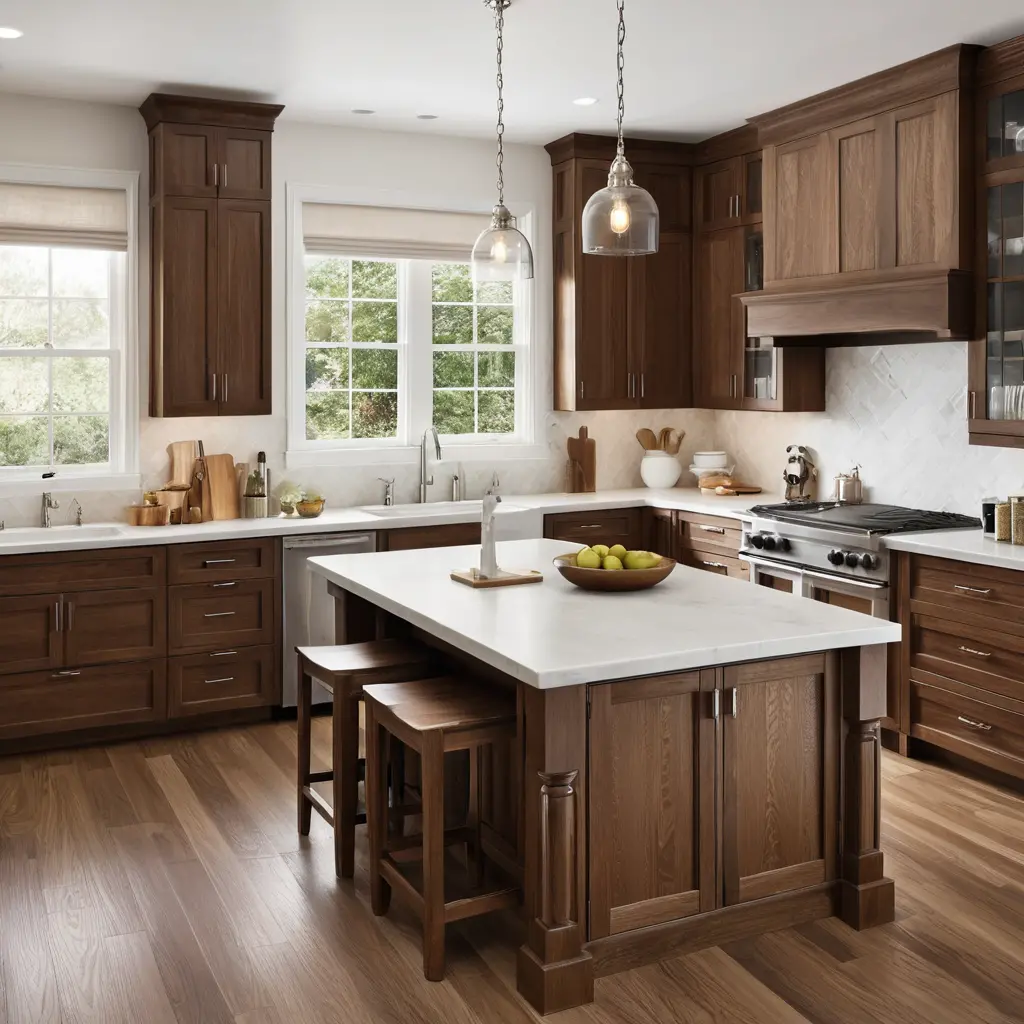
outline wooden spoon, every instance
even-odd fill
[[[658,436],[658,448],[663,451],[669,451],[668,447],[671,440],[672,429],[669,427],[663,427]]]
[[[658,446],[658,438],[650,428],[640,428],[636,433],[637,440],[646,451],[657,450]]]
[[[685,436],[685,431],[681,430],[677,432],[667,427],[663,434],[667,434],[666,439],[663,443],[664,450],[674,455],[678,454],[681,444]]]

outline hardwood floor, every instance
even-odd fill
[[[337,882],[330,833],[318,817],[307,841],[296,835],[293,778],[296,738],[294,723],[273,724],[104,748],[0,759],[0,1024],[247,1024],[409,1022],[525,1024],[537,1018],[514,992],[515,921],[489,916],[449,928],[447,979],[431,985],[422,976],[418,925],[396,901],[389,916],[376,920],[368,908],[365,833],[359,830],[355,882]],[[559,1024],[802,1024],[964,1024],[1024,1021],[1024,798],[940,769],[888,755],[884,767],[884,846],[888,870],[897,882],[897,922],[859,934],[834,919],[712,949],[597,981],[595,1004],[558,1015]],[[314,721],[314,770],[329,767],[329,720]]]

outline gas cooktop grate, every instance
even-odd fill
[[[750,510],[753,515],[778,521],[869,534],[883,534],[951,529],[980,528],[980,520],[956,513],[921,510],[878,504],[840,505],[834,502],[806,502],[789,504],[756,506]]]

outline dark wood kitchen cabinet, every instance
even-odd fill
[[[271,413],[271,140],[274,120],[283,108],[270,105],[203,100],[154,94],[140,108],[150,132],[152,340],[150,411],[152,416],[257,415]]]
[[[585,255],[581,251],[581,215],[589,196],[606,186],[609,165],[614,155],[614,139],[575,133],[547,146],[554,172],[554,409],[579,410],[682,407],[691,404],[691,336],[692,252],[691,145],[628,140],[626,148],[638,185],[650,190],[660,210],[659,252],[648,256],[621,258]]]

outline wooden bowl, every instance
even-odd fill
[[[594,591],[621,592],[645,590],[655,586],[666,578],[676,568],[676,560],[664,556],[658,565],[648,569],[636,570],[611,570],[582,568],[572,564],[577,554],[572,553],[556,557],[552,562],[564,578],[582,589]]]
[[[169,505],[132,505],[127,508],[127,518],[130,525],[135,526],[164,526],[169,524],[171,509]]]
[[[295,503],[295,509],[302,518],[316,518],[324,511],[325,499],[321,499],[315,500],[302,500]]]

